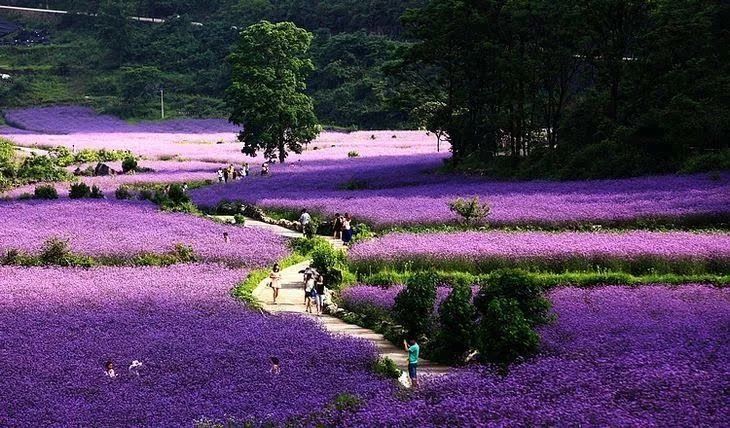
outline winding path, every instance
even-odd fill
[[[318,322],[328,331],[335,334],[342,334],[370,341],[375,345],[380,356],[389,358],[393,361],[403,370],[407,370],[407,354],[403,349],[395,346],[382,335],[371,330],[355,325],[349,324],[338,318],[325,314],[318,316],[306,313],[305,309],[302,276],[299,272],[308,266],[312,260],[307,260],[282,270],[281,288],[276,306],[272,304],[272,291],[268,286],[268,279],[262,281],[253,292],[254,297],[261,302],[264,310],[272,314],[283,313],[293,313],[313,318]],[[285,228],[260,222],[252,219],[246,219],[246,227],[264,228],[287,238],[299,237],[301,234]],[[421,359],[419,363],[419,370],[420,374],[434,375],[443,374],[448,371],[449,367]],[[337,248],[344,248],[342,241],[331,238],[326,238]]]

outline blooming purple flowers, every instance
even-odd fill
[[[159,212],[155,205],[144,202],[121,202],[78,200],[60,200],[47,202],[18,202],[0,203],[0,216],[3,220],[3,227],[0,231],[0,255],[10,248],[30,252],[37,252],[46,240],[53,237],[68,239],[72,251],[92,256],[129,257],[145,252],[160,253],[172,251],[177,243],[192,247],[196,254],[204,261],[221,261],[235,265],[260,266],[271,264],[285,256],[287,251],[284,239],[268,231],[221,224],[186,214]],[[230,242],[226,243],[223,238],[224,231],[229,234]]]
[[[670,261],[689,261],[701,264],[713,263],[727,267],[730,263],[730,235],[724,233],[704,234],[685,232],[651,232],[641,231],[619,232],[514,232],[491,231],[485,232],[437,233],[394,233],[354,245],[349,253],[350,260],[359,265],[398,265],[415,260],[423,264],[443,265],[455,263],[461,266],[478,270],[478,265],[493,261],[518,264],[533,262],[550,265],[573,259],[598,263],[607,260],[620,260],[631,261],[643,259],[660,259]]]
[[[230,417],[259,424],[270,422],[277,424],[317,411],[345,391],[367,397],[377,390],[389,388],[385,381],[377,378],[367,369],[376,356],[372,345],[352,339],[334,338],[323,331],[313,321],[295,316],[266,317],[248,310],[228,295],[230,290],[247,272],[214,265],[179,265],[166,268],[109,268],[81,269],[0,267],[0,375],[3,379],[0,391],[0,420],[3,426],[192,426],[194,421],[201,418],[223,421]],[[110,380],[104,373],[104,362],[113,360],[118,377]],[[269,374],[271,355],[281,359],[281,375]],[[144,363],[137,376],[126,369],[134,359]]]
[[[385,391],[356,412],[345,417],[348,426],[397,426],[406,419],[410,425],[427,427],[458,426],[724,426],[730,417],[726,394],[730,363],[730,293],[729,289],[690,285],[673,288],[656,285],[637,288],[611,287],[592,289],[565,288],[553,291],[550,295],[558,321],[541,329],[544,354],[511,368],[506,378],[499,376],[485,367],[473,366],[430,381],[408,399],[402,400]]]

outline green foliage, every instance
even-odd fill
[[[68,241],[56,238],[51,238],[46,241],[38,257],[38,263],[43,266],[62,266],[66,267],[75,266],[83,266],[87,267],[92,264],[91,260],[87,257],[76,255],[72,253],[68,245]]]
[[[500,297],[488,302],[485,306],[480,308],[481,321],[476,332],[476,344],[482,358],[490,362],[505,365],[537,351],[539,344],[539,337],[520,309],[518,302],[514,299]]]
[[[485,2],[476,7],[471,3],[458,0],[431,0],[424,8],[409,10],[403,19],[414,40],[393,68],[399,77],[398,97],[412,107],[414,121],[450,142],[453,154],[452,166],[485,174],[511,177],[586,178],[611,177],[680,170],[688,157],[704,154],[706,150],[727,150],[730,139],[730,105],[727,101],[729,66],[726,35],[716,23],[727,17],[729,6],[700,0],[673,0],[621,2],[532,0],[517,2]]]
[[[239,213],[237,213],[233,215],[234,223],[239,226],[245,226],[246,218],[245,216]]]
[[[133,199],[134,195],[128,186],[126,186],[122,185],[117,188],[115,192],[115,198],[119,200],[126,200]]]
[[[77,199],[88,198],[91,196],[91,190],[88,185],[83,182],[79,182],[77,183],[73,183],[70,187],[69,198],[73,199]]]
[[[393,379],[399,379],[402,373],[402,372],[395,362],[391,359],[387,357],[383,357],[376,360],[373,365],[373,371],[378,374],[386,378]]]
[[[42,185],[40,186],[36,186],[34,190],[34,199],[58,199],[58,194],[55,186],[51,185]]]
[[[715,152],[702,154],[694,156],[686,160],[681,170],[684,173],[694,173],[704,171],[725,171],[730,170],[730,148]]]
[[[466,224],[472,225],[478,223],[483,223],[490,212],[490,207],[488,203],[480,203],[478,195],[470,199],[457,198],[456,200],[450,202],[449,205],[450,210],[461,216]]]
[[[495,273],[488,285],[482,287],[474,302],[479,315],[479,321],[474,338],[474,342],[482,357],[488,361],[500,364],[507,364],[520,357],[529,355],[535,352],[539,344],[539,337],[534,330],[537,326],[547,323],[550,319],[549,315],[550,303],[542,294],[542,289],[536,281],[524,272],[507,270]]]
[[[396,296],[394,310],[394,319],[405,328],[410,337],[417,338],[423,335],[428,335],[432,332],[433,322],[433,310],[436,297],[437,276],[432,272],[419,272],[409,278],[404,289]]]
[[[127,173],[132,172],[137,170],[138,166],[137,160],[132,156],[128,156],[123,160],[121,165],[123,173]]]
[[[440,361],[455,363],[462,361],[465,354],[472,349],[476,318],[476,308],[471,304],[472,291],[469,285],[455,285],[449,295],[439,307],[439,322],[440,328],[436,335],[434,346],[434,353]]]
[[[324,240],[315,245],[311,252],[312,265],[323,277],[327,287],[333,289],[338,289],[345,279],[345,274],[347,270],[346,257],[344,251],[336,249],[328,242]]]
[[[63,181],[69,179],[69,175],[68,172],[58,166],[53,159],[48,156],[42,156],[32,155],[26,158],[25,158],[16,174],[18,178],[35,181]]]
[[[289,151],[301,153],[303,144],[310,142],[320,133],[311,98],[303,92],[306,88],[305,79],[314,67],[308,53],[312,38],[311,34],[289,22],[273,24],[266,20],[245,29],[229,58],[232,68],[232,83],[227,92],[229,106],[232,112],[230,119],[233,123],[244,126],[238,137],[244,144],[242,152],[253,157],[261,149],[267,159],[277,156],[281,163],[285,160]]]
[[[359,153],[356,151],[349,151],[347,155],[349,159],[350,158],[355,158],[359,157]]]
[[[363,403],[362,399],[355,395],[347,393],[341,393],[335,398],[334,402],[334,406],[336,410],[341,411],[354,411],[361,407]]]

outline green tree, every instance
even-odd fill
[[[306,86],[305,79],[314,68],[308,52],[312,38],[311,34],[289,22],[275,23],[263,21],[242,31],[238,43],[229,58],[232,66],[232,83],[227,92],[228,104],[231,111],[230,121],[243,127],[238,138],[244,144],[242,152],[253,157],[260,149],[268,159],[277,156],[280,162],[284,162],[289,152],[301,153],[303,145],[316,138],[320,130],[314,110],[312,99],[304,93]]]
[[[436,274],[432,272],[419,272],[412,276],[407,280],[406,287],[396,296],[394,310],[394,319],[403,326],[411,337],[416,338],[425,334],[430,334],[433,326],[433,313],[436,296],[436,283],[438,278]]]
[[[436,353],[440,359],[449,362],[457,362],[472,348],[476,317],[476,311],[471,302],[472,292],[470,285],[456,284],[449,295],[439,307],[439,319],[440,329],[436,337]]]

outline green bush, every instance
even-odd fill
[[[475,343],[481,357],[487,361],[498,364],[505,365],[516,360],[521,357],[532,354],[538,349],[539,337],[520,308],[519,302],[514,299],[501,297],[492,300],[480,309],[481,318],[476,331]]]
[[[73,183],[70,187],[69,198],[73,199],[77,199],[88,198],[91,194],[91,190],[88,185],[83,182]]]
[[[433,310],[436,297],[437,277],[433,272],[419,272],[409,278],[404,289],[396,296],[393,314],[396,321],[405,328],[409,335],[414,338],[430,334],[433,326]]]
[[[684,162],[681,172],[686,173],[693,173],[707,171],[723,171],[730,170],[730,149],[725,149],[715,152],[702,154],[691,157]]]
[[[52,185],[41,185],[34,188],[34,199],[47,199],[49,200],[54,199],[58,199],[58,194],[56,188]]]
[[[74,155],[74,163],[86,163],[99,162],[100,160],[99,156],[97,151],[92,149],[83,149],[79,151]]]
[[[535,278],[522,271],[506,270],[493,274],[488,285],[483,285],[474,301],[480,320],[475,331],[474,343],[483,359],[495,363],[505,365],[520,357],[534,353],[538,349],[539,337],[535,331],[536,326],[549,322],[550,303],[542,294],[542,289]]]
[[[393,379],[399,379],[402,372],[393,360],[387,357],[381,357],[374,362],[373,369],[374,372],[386,378]]]
[[[123,160],[121,165],[123,173],[127,173],[129,172],[136,171],[138,167],[138,164],[136,159],[132,156],[128,156]]]
[[[135,196],[134,195],[128,186],[121,186],[116,189],[115,194],[116,199],[121,200],[127,200],[131,199]]]
[[[237,213],[233,215],[234,223],[237,225],[241,226],[245,226],[246,218],[245,216],[239,213]]]
[[[328,241],[322,237],[316,236],[311,237],[313,238],[300,237],[295,239],[291,241],[290,245],[293,250],[298,253],[304,255],[308,255],[312,253],[317,246],[325,246],[330,245]]]
[[[449,295],[439,307],[439,324],[440,328],[437,334],[433,348],[438,360],[450,363],[457,363],[462,361],[464,356],[472,349],[473,337],[476,320],[476,310],[472,302],[472,291],[470,286],[464,285],[455,285]]]
[[[344,277],[343,273],[346,268],[346,257],[344,251],[335,249],[327,240],[316,244],[311,253],[312,265],[324,278],[326,286],[332,289],[338,289],[343,282]]]
[[[49,153],[53,156],[57,165],[62,167],[66,167],[72,165],[75,161],[74,155],[67,147],[63,146],[59,146],[49,149]]]
[[[36,181],[62,181],[67,180],[70,176],[66,170],[58,166],[53,159],[48,156],[43,156],[31,155],[24,160],[17,172],[17,177],[20,178]]]
[[[457,199],[449,203],[450,210],[461,216],[464,222],[469,225],[479,223],[483,223],[486,218],[489,214],[491,209],[488,203],[480,203],[478,195],[470,199],[457,198]]]
[[[349,159],[350,158],[354,158],[359,157],[359,153],[356,151],[349,151],[347,155]]]
[[[362,404],[362,399],[355,395],[347,393],[342,393],[337,396],[334,401],[334,406],[336,410],[341,411],[354,411],[358,409]]]
[[[59,266],[68,267],[75,266],[88,267],[93,265],[93,261],[88,257],[73,254],[68,245],[68,241],[56,238],[51,238],[46,241],[38,257],[38,263],[44,266]]]
[[[513,299],[518,303],[520,309],[532,326],[535,326],[546,323],[549,319],[550,302],[543,296],[543,289],[535,277],[523,271],[517,270],[502,270],[493,273],[490,278],[489,282],[486,286],[482,286],[476,299],[475,304],[484,306],[492,300],[502,297]]]
[[[93,185],[89,194],[89,197],[93,199],[103,199],[104,195],[102,191],[97,185]]]

